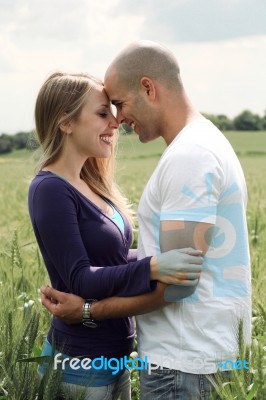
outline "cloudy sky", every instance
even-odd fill
[[[48,75],[56,70],[77,71],[86,71],[103,79],[105,69],[116,54],[129,42],[139,39],[148,39],[162,43],[174,52],[180,64],[183,80],[192,101],[202,112],[222,113],[232,117],[247,108],[263,116],[266,106],[266,0],[71,0],[0,0],[0,132],[14,133],[21,130],[30,130],[34,127],[33,114],[35,98],[42,83]]]

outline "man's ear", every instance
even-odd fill
[[[142,77],[140,81],[141,89],[146,95],[147,96],[148,96],[150,100],[154,100],[156,96],[156,89],[153,81],[148,77]]]

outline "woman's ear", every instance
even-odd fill
[[[140,81],[141,86],[141,90],[145,93],[145,95],[149,97],[150,100],[154,100],[156,96],[156,89],[154,83],[150,78],[146,77],[142,77]]]
[[[66,114],[65,114],[60,118],[59,123],[59,127],[62,133],[68,134],[68,135],[72,133],[72,126],[71,121],[67,120],[66,122],[65,118]],[[60,122],[61,121],[63,122]]]

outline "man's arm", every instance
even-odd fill
[[[195,222],[191,221],[169,220],[162,220],[160,223],[160,248],[162,253],[175,249],[180,246],[190,246],[195,248],[201,250],[204,255],[207,252],[211,239],[213,225],[208,223]],[[195,292],[196,286],[186,286],[181,284],[180,286],[175,285],[171,285],[166,288],[164,292],[164,297],[166,302],[177,302],[181,299],[191,296]]]
[[[149,293],[132,297],[113,297],[107,298],[92,304],[91,311],[92,317],[97,320],[101,320],[124,317],[143,314],[153,311],[165,305],[164,292],[166,285],[158,282],[155,290]],[[41,289],[41,300],[43,305],[57,318],[67,323],[80,323],[82,320],[82,314],[84,299],[78,296],[72,294],[61,292],[48,286],[43,286]]]
[[[166,252],[173,249],[185,247],[190,247],[201,250],[204,254],[207,252],[211,239],[213,227],[214,225],[207,223],[187,221],[171,220],[163,220],[160,224],[160,244],[161,252]]]
[[[161,165],[160,173],[158,179],[158,184],[161,198],[160,209],[160,243],[161,251],[164,252],[173,249],[185,247],[191,247],[202,250],[204,254],[207,252],[213,232],[213,228],[216,223],[217,215],[217,207],[223,186],[224,182],[224,178],[219,161],[212,152],[198,144],[189,141],[176,147],[176,151],[169,152],[165,157]]]
[[[160,255],[151,258],[151,267],[155,272],[153,280],[159,280],[162,282],[157,282],[154,291],[142,295],[125,297],[115,296],[100,300],[92,305],[91,310],[91,314],[96,320],[100,320],[144,314],[155,310],[163,306],[168,302],[177,301],[189,296],[195,291],[201,270],[202,259],[201,252],[188,247],[187,249],[174,250],[168,254]],[[61,319],[67,323],[79,323],[82,319],[82,311],[84,303],[84,298],[72,294],[61,292],[44,285],[41,289],[41,299],[42,303],[56,318]],[[171,300],[166,300],[168,296],[164,290],[169,287],[171,294]],[[177,268],[177,272],[172,273],[173,268]],[[166,272],[170,266],[170,271]]]

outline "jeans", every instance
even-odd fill
[[[149,376],[147,369],[140,372],[140,400],[205,400],[210,399],[210,395],[215,391],[208,377],[212,377],[214,380],[215,374],[205,375],[200,375],[187,373],[176,370],[165,368],[153,370]],[[221,373],[226,377],[228,377],[228,373],[226,372]]]
[[[112,384],[106,386],[96,387],[86,387],[78,385],[62,382],[61,387],[63,392],[67,395],[74,399],[77,397],[80,392],[85,396],[81,398],[84,400],[131,400],[130,372],[126,369],[122,376],[117,381]],[[39,372],[40,379],[42,377]]]

